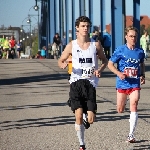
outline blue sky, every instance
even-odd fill
[[[35,0],[0,0],[0,26],[3,25],[4,25],[7,27],[11,25],[12,26],[21,26],[23,20],[24,20],[23,24],[27,24],[25,19],[28,15],[28,13],[37,15],[37,12],[30,8],[33,6],[35,5]],[[95,11],[93,13],[94,18],[93,25],[99,25],[100,23],[100,17],[98,14],[100,11],[100,7],[99,9],[100,4],[99,0],[94,0],[94,9]],[[140,14],[143,15],[148,15],[150,18],[150,0],[141,0]],[[109,24],[111,19],[111,12],[110,1],[112,0],[105,0],[107,5],[106,6],[106,24]],[[133,8],[133,4],[132,0],[126,0],[126,13],[127,15],[131,15],[133,14],[132,9]],[[37,23],[37,16],[33,16],[35,17],[32,17],[32,24],[34,27]],[[76,9],[76,17],[78,17],[79,11],[78,13],[78,9]],[[26,26],[26,30],[30,27]],[[78,1],[76,0],[76,4],[78,4]],[[70,23],[70,28],[71,26],[71,21]],[[40,2],[37,3],[40,5]],[[78,8],[77,6],[76,8]],[[30,10],[29,12],[29,8]]]

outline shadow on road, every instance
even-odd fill
[[[0,111],[7,110],[17,110],[22,109],[35,108],[41,108],[55,106],[66,106],[67,105],[67,101],[66,103],[49,103],[45,104],[33,105],[28,105],[18,106],[14,106],[0,107]]]
[[[60,74],[62,75],[58,74],[50,74],[46,75],[35,76],[25,77],[20,77],[8,79],[1,79],[0,81],[0,85],[9,85],[18,84],[22,84],[34,82],[39,82],[51,80],[56,80],[67,79],[68,75],[67,77],[67,74]]]
[[[0,123],[1,125],[1,129],[0,129],[1,131],[15,129],[20,129],[32,127],[36,127],[49,126],[55,126],[69,124],[74,124],[75,122],[74,116],[58,116],[60,117],[45,118],[29,119],[20,120],[16,121],[5,121]]]
[[[142,140],[140,141],[136,141],[136,143],[143,143],[142,145],[136,145],[134,146],[134,150],[150,150],[150,145],[145,145],[144,146],[144,142],[148,142],[148,140]]]

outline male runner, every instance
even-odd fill
[[[90,26],[91,26],[91,22],[89,18],[85,16],[80,16],[82,17],[77,18],[75,24],[76,30],[78,31],[78,35],[76,40],[74,40],[67,45],[58,62],[59,67],[63,69],[67,67],[67,63],[64,62],[68,59],[69,55],[72,55],[72,71],[69,82],[70,82],[70,90],[71,108],[75,115],[76,120],[75,125],[75,130],[77,131],[77,135],[80,143],[80,150],[85,150],[84,134],[83,117],[83,113],[87,113],[88,117],[87,121],[91,124],[92,124],[95,118],[95,114],[97,110],[96,97],[96,89],[95,89],[98,84],[98,77],[99,79],[101,73],[105,68],[107,66],[107,62],[108,62],[103,52],[100,42],[89,42],[91,41],[88,34]],[[97,54],[102,61],[101,67],[99,69],[98,67],[98,63]]]
[[[70,80],[70,78],[72,71],[72,56],[70,55],[68,59],[67,58],[66,62],[68,66],[68,80]],[[83,113],[83,124],[86,130],[87,129],[91,126],[90,125],[87,121],[87,113]],[[71,100],[69,95],[69,100],[67,102],[68,106],[71,107]],[[76,31],[76,38],[78,35],[78,31]]]
[[[135,130],[137,123],[138,116],[137,112],[137,108],[138,102],[140,98],[140,84],[144,84],[145,82],[145,67],[144,60],[145,56],[143,50],[135,46],[135,45],[137,41],[138,31],[135,27],[127,27],[125,31],[126,44],[121,46],[117,48],[116,49],[114,53],[110,59],[108,64],[108,68],[115,74],[117,75],[116,87],[117,91],[117,109],[118,113],[122,113],[124,110],[127,98],[128,94],[129,95],[130,103],[130,112],[131,110],[130,117],[130,121],[129,119],[130,125],[130,130],[127,141],[131,143],[135,142],[135,138],[133,134]],[[117,63],[117,69],[114,65],[114,63]]]

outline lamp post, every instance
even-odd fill
[[[39,7],[36,3],[36,5],[31,7],[29,10],[30,11],[32,7],[36,12],[37,10],[38,14],[36,15],[29,14],[31,15],[28,16],[38,16],[38,51],[40,48],[40,37],[39,24]],[[30,20],[29,19],[29,21],[30,21]]]
[[[38,11],[38,51],[40,48],[40,36],[39,31],[40,33],[39,28],[39,6],[35,5],[34,8],[35,11]]]
[[[23,19],[25,20],[22,21],[22,23],[20,31],[22,33],[22,37],[23,39],[21,40],[25,41],[23,28],[24,26],[28,26],[30,25],[25,25],[23,24],[26,19],[27,21],[28,17],[27,17]],[[23,52],[25,53],[25,48],[24,46]]]
[[[30,29],[26,27],[28,29],[28,32],[26,32],[26,35],[23,28],[24,28],[24,26],[30,26],[30,25],[21,25],[21,28],[20,31],[22,33],[22,43],[24,45],[23,48],[24,55],[26,53],[26,50],[25,50],[25,43],[28,44],[28,43],[31,44],[31,40],[28,39],[30,38]],[[25,40],[26,40],[26,43]],[[26,39],[27,39],[27,40]]]
[[[31,20],[32,19],[28,18],[27,23],[30,24],[30,50],[32,46],[31,33]]]

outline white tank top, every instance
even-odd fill
[[[77,43],[77,40],[73,40],[72,43],[72,71],[71,76],[69,81],[71,85],[71,83],[76,81],[80,79],[85,79],[89,80],[93,87],[97,87],[99,78],[95,77],[94,73],[95,72],[93,71],[98,69],[98,62],[97,53],[96,49],[95,42],[90,42],[90,45],[87,50],[82,50]]]

